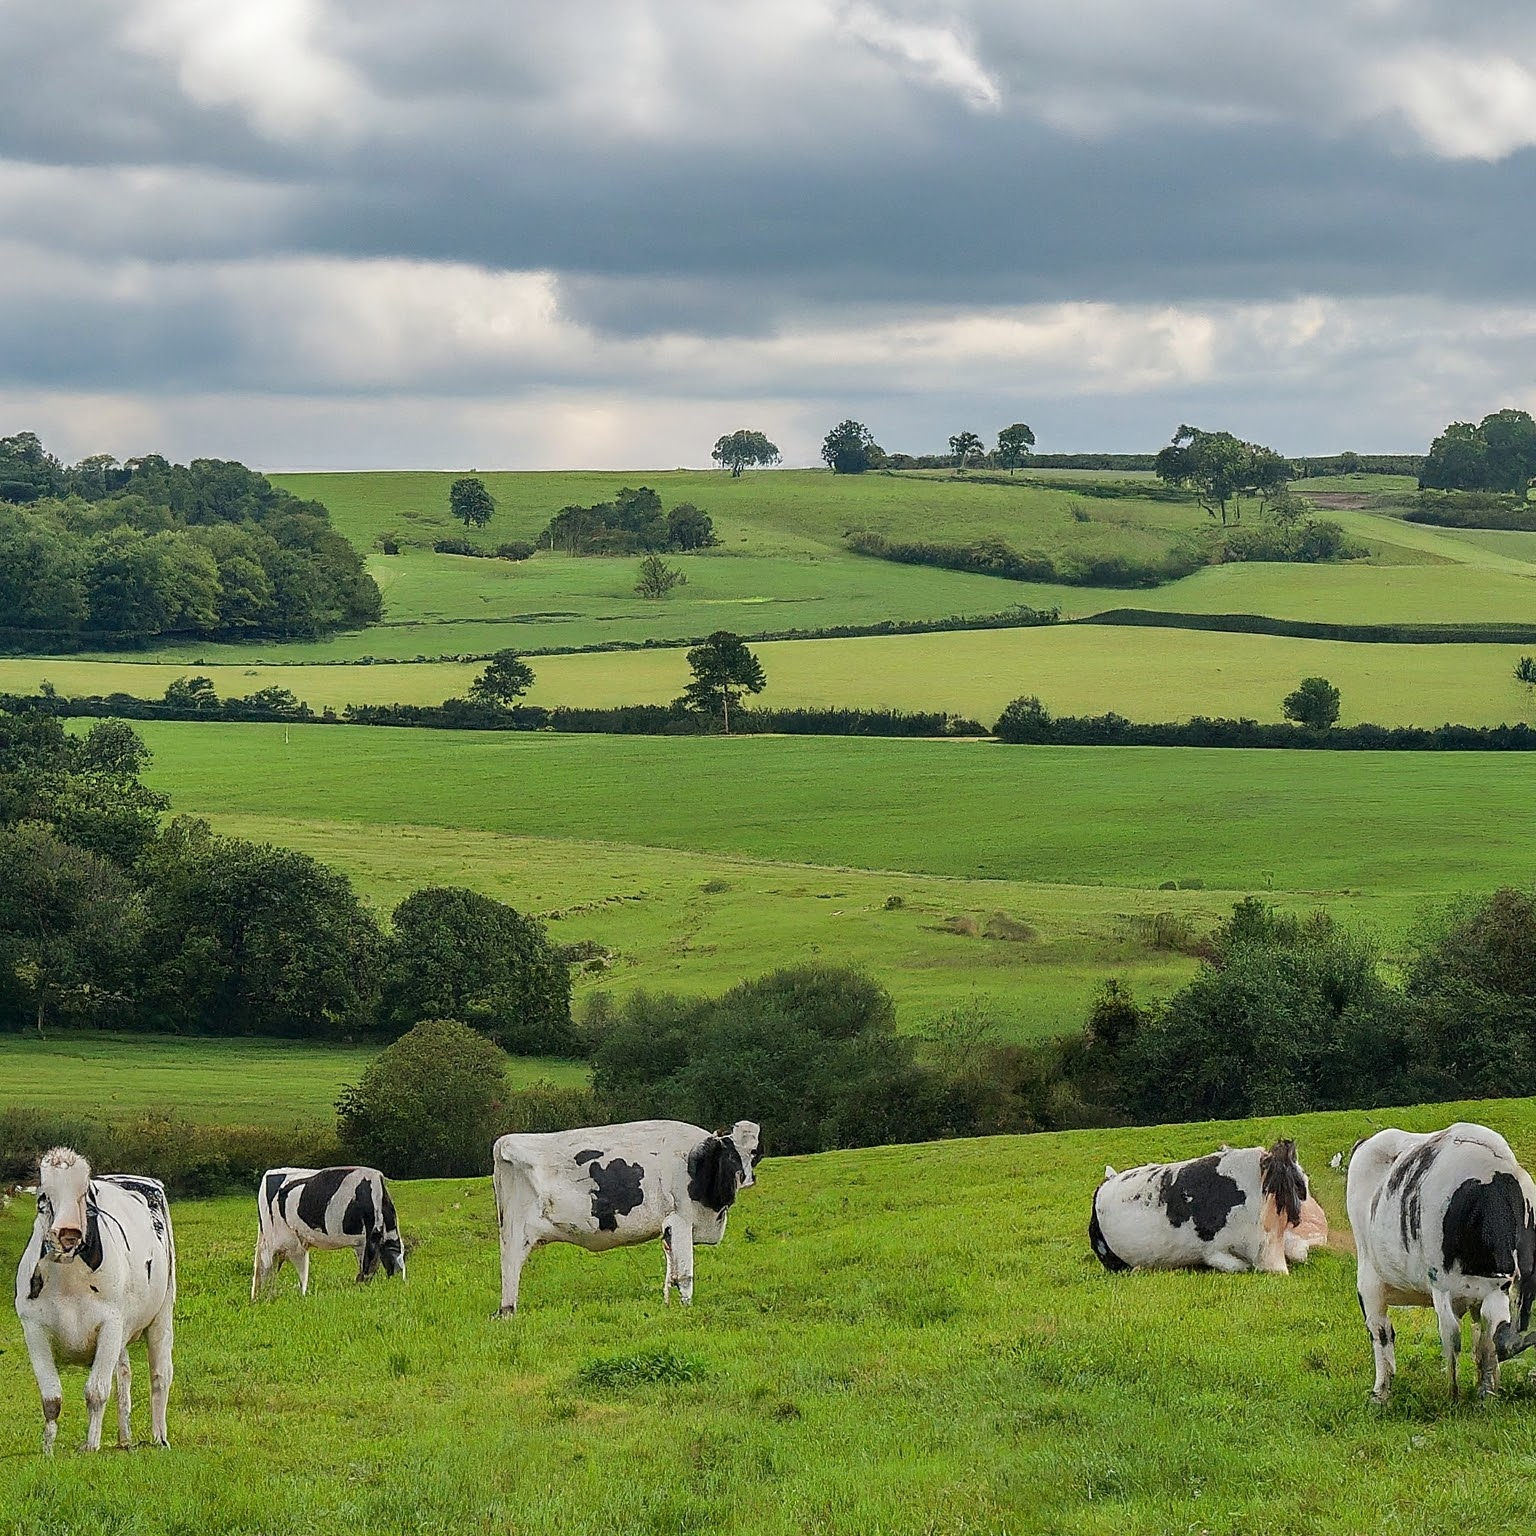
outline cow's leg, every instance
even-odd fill
[[[46,1329],[37,1321],[23,1321],[23,1333],[40,1394],[44,1420],[43,1449],[48,1456],[53,1453],[62,1403],[62,1386],[53,1351],[52,1341]]]
[[[168,1397],[174,1374],[172,1357],[174,1330],[171,1300],[167,1301],[161,1312],[149,1326],[146,1332],[151,1388],[152,1439],[157,1446],[168,1447],[167,1413]]]
[[[1500,1359],[1497,1346],[1501,1334],[1506,1338],[1512,1333],[1508,1290],[1496,1289],[1483,1299],[1480,1311],[1480,1324],[1474,1349],[1478,1372],[1478,1395],[1485,1398],[1498,1392]]]
[[[1214,1270],[1225,1273],[1235,1273],[1248,1272],[1252,1267],[1247,1260],[1224,1251],[1213,1250],[1206,1255],[1205,1262],[1206,1266]]]
[[[108,1319],[99,1330],[95,1355],[86,1380],[85,1399],[88,1411],[88,1426],[84,1449],[92,1453],[100,1448],[104,1412],[111,1390],[114,1370],[124,1347],[124,1329],[120,1319]]]
[[[310,1250],[307,1246],[301,1246],[297,1255],[291,1259],[298,1274],[301,1296],[307,1296],[309,1280]]]
[[[267,1237],[263,1235],[258,1237],[254,1254],[251,1299],[255,1301],[268,1280],[282,1261],[281,1253],[274,1253]]]
[[[116,1382],[118,1429],[118,1443],[120,1448],[126,1449],[132,1446],[131,1421],[131,1365],[126,1344],[121,1352],[116,1368]]]
[[[1309,1241],[1300,1237],[1289,1230],[1284,1239],[1284,1255],[1289,1264],[1298,1264],[1306,1262],[1310,1253],[1311,1245]]]
[[[680,1300],[685,1306],[691,1304],[694,1274],[693,1243],[693,1230],[691,1220],[679,1214],[670,1219],[665,1229],[669,1234],[669,1265]]]
[[[1372,1395],[1377,1404],[1385,1404],[1388,1400],[1395,1371],[1395,1335],[1388,1315],[1384,1286],[1374,1271],[1362,1261],[1359,1265],[1357,1279],[1357,1293],[1364,1321],[1371,1339],[1375,1365],[1375,1378]]]
[[[665,1257],[664,1266],[663,1300],[665,1305],[670,1303],[675,1277],[670,1225],[664,1225],[661,1235],[661,1239]]]
[[[521,1270],[537,1243],[527,1230],[520,1216],[514,1212],[507,1212],[501,1228],[499,1246],[500,1256],[501,1298],[498,1316],[507,1317],[515,1314],[518,1303]]]
[[[1461,1320],[1447,1292],[1436,1289],[1431,1292],[1440,1332],[1443,1358],[1449,1378],[1450,1394],[1453,1401],[1459,1398],[1458,1365],[1462,1342]],[[1481,1337],[1477,1346],[1481,1355]]]

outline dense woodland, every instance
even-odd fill
[[[252,636],[314,636],[378,621],[383,610],[380,593],[357,552],[332,526],[323,503],[299,500],[238,463],[201,459],[182,467],[153,454],[121,465],[103,455],[66,467],[29,432],[0,440],[0,633],[14,644],[62,650],[84,645],[131,645],[170,635],[231,639]]]

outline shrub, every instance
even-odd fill
[[[446,537],[434,541],[432,548],[436,553],[478,558],[487,556],[487,552],[476,544],[464,537]]]
[[[542,1079],[508,1095],[498,1121],[500,1133],[517,1132],[537,1133],[568,1129],[576,1126],[601,1124],[612,1118],[603,1102],[589,1085],[564,1086]]]
[[[432,1177],[483,1174],[489,1150],[506,1108],[505,1054],[491,1041],[456,1020],[434,1019],[421,1022],[385,1049],[367,1068],[358,1084],[345,1089],[337,1102],[339,1134],[349,1156],[395,1176]]]
[[[519,540],[500,544],[495,551],[496,558],[518,562],[531,558],[536,551],[536,546],[530,542]]]

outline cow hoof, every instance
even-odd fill
[[[1373,1390],[1370,1399],[1375,1406],[1384,1407],[1388,1405],[1390,1401],[1390,1389],[1378,1392]]]
[[[493,1320],[499,1320],[509,1318],[515,1316],[516,1312],[516,1306],[504,1306],[492,1315]]]

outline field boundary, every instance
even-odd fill
[[[1447,643],[1536,644],[1536,624],[1498,623],[1343,624],[1325,621],[1290,620],[1248,613],[1217,613],[1207,614],[1127,608],[1119,608],[1065,621],[1069,624],[1166,628],[1253,634],[1371,644],[1432,644]]]

